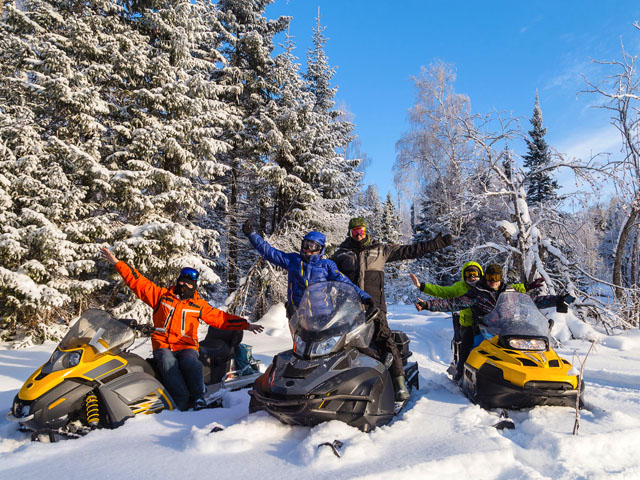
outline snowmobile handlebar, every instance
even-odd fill
[[[135,331],[141,333],[142,335],[149,336],[153,331],[153,326],[146,324],[139,324],[136,319],[119,319],[118,321],[124,324]]]

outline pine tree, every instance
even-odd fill
[[[112,244],[118,257],[129,262],[160,283],[169,283],[177,268],[189,264],[201,270],[204,284],[219,280],[212,269],[219,250],[217,226],[209,222],[210,213],[226,200],[221,185],[215,181],[226,171],[216,158],[230,147],[220,136],[234,121],[234,112],[218,100],[230,86],[210,82],[222,57],[218,54],[215,9],[210,3],[175,0],[142,15],[133,4],[126,8],[107,0],[80,3],[32,1],[6,4],[0,27],[0,111],[4,117],[0,129],[4,178],[2,198],[9,199],[2,229],[2,274],[0,280],[0,316],[15,324],[76,312],[93,300],[110,270],[96,262],[99,245]],[[145,309],[137,309],[137,316],[149,315]],[[129,309],[133,304],[124,302],[119,310]]]
[[[532,205],[549,202],[557,198],[558,183],[553,179],[548,171],[539,171],[550,164],[551,158],[548,144],[544,138],[547,129],[542,127],[542,114],[539,102],[538,94],[536,92],[535,104],[532,118],[530,119],[533,129],[528,132],[531,139],[525,139],[528,149],[528,153],[523,156],[524,162],[524,167],[529,170],[528,178],[526,182],[527,194],[527,201]]]
[[[401,221],[392,197],[391,193],[389,192],[384,203],[382,210],[381,229],[378,237],[380,241],[384,243],[397,244],[400,238],[400,227]]]

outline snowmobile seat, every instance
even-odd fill
[[[204,367],[205,383],[209,385],[221,381],[230,368],[236,347],[241,343],[243,336],[243,330],[225,330],[209,327],[206,337],[200,342],[199,355]]]
[[[127,352],[121,352],[120,356],[127,360],[128,364],[132,369],[141,371],[157,378],[159,378],[155,371],[152,364],[135,354]]]

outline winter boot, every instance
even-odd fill
[[[202,397],[200,397],[195,400],[193,410],[196,411],[201,410],[207,407],[207,405],[205,399]]]
[[[409,399],[410,395],[406,385],[404,376],[399,376],[394,378],[393,379],[393,384],[395,395],[395,401],[405,401]]]

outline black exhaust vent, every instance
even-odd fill
[[[483,354],[481,355],[488,356],[489,354],[489,353],[483,350],[479,350],[478,353]]]
[[[552,367],[559,367],[559,361],[555,359],[549,361],[549,366]]]
[[[517,357],[517,359],[521,362],[523,366],[534,366],[532,367],[538,366],[538,364],[531,360],[526,358],[521,357]]]
[[[487,359],[488,358],[495,361],[500,361],[502,360],[498,357],[491,355],[487,355]]]
[[[307,377],[311,372],[317,368],[317,366],[313,366],[305,369],[301,369],[297,368],[290,364],[287,364],[283,373],[283,377],[288,378],[303,379]]]

